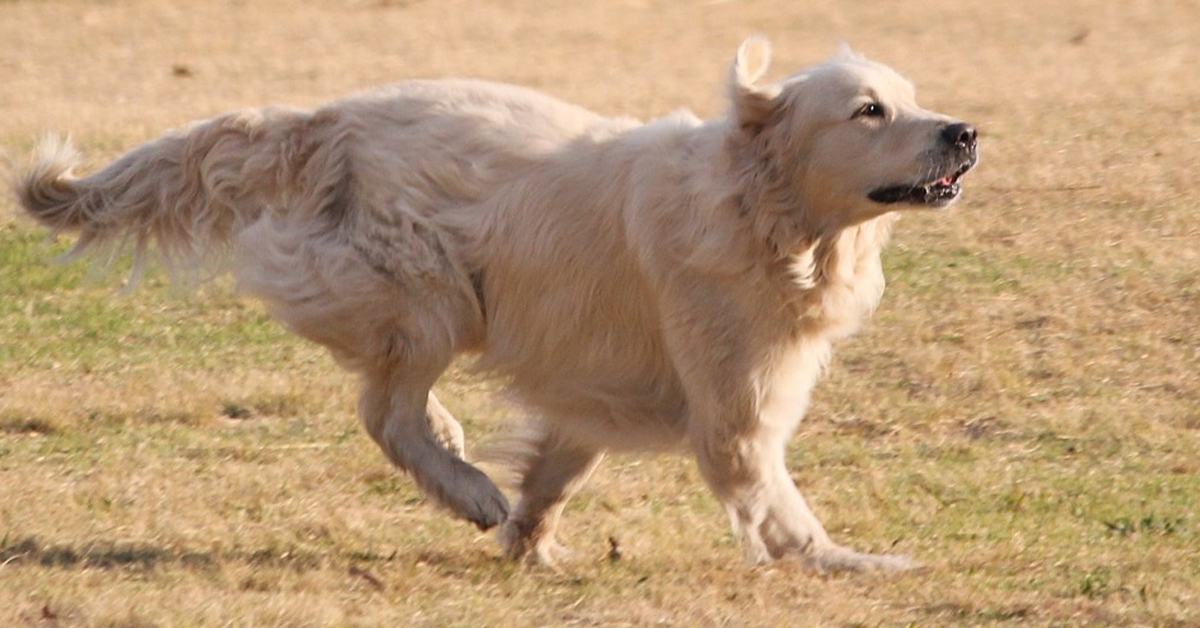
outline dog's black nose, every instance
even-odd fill
[[[965,150],[971,150],[975,149],[977,140],[977,133],[975,128],[969,124],[960,122],[948,125],[944,128],[941,135],[944,141],[957,148]]]

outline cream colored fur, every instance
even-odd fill
[[[50,142],[17,188],[22,204],[51,229],[81,232],[80,251],[105,242],[131,245],[142,255],[152,243],[171,265],[185,268],[232,244],[238,286],[261,299],[289,329],[326,347],[364,382],[358,410],[365,428],[394,463],[409,472],[429,496],[482,528],[497,526],[508,554],[555,560],[555,529],[564,503],[608,451],[689,447],[757,564],[795,553],[819,570],[910,567],[905,557],[858,554],[832,542],[787,474],[784,449],[802,417],[834,341],[851,333],[876,304],[885,286],[879,256],[895,219],[894,206],[870,202],[866,194],[883,185],[928,179],[946,118],[917,107],[909,84],[889,69],[848,53],[777,83],[761,83],[771,52],[764,40],[750,39],[740,48],[729,79],[730,113],[707,122],[684,113],[647,123],[604,117],[524,89],[474,81],[410,82],[359,95],[311,112],[281,109],[247,111],[207,120],[148,143],[88,178],[72,177],[70,149]],[[477,354],[479,370],[501,377],[538,416],[502,455],[517,469],[520,500],[514,509],[489,478],[463,459],[463,431],[429,389],[459,353]],[[854,114],[869,99],[886,104],[890,120],[863,120]]]

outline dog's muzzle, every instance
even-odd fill
[[[961,122],[949,124],[942,129],[939,135],[941,146],[938,155],[937,167],[929,168],[935,175],[920,182],[882,187],[870,192],[867,197],[874,202],[885,204],[906,204],[930,207],[945,207],[957,199],[963,191],[958,180],[978,162],[977,131],[972,125]]]

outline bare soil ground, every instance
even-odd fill
[[[843,41],[913,78],[924,105],[973,121],[982,131],[983,164],[966,182],[967,199],[951,212],[908,215],[885,255],[890,289],[864,332],[843,344],[791,449],[793,474],[837,539],[863,550],[908,552],[929,565],[924,572],[899,576],[815,576],[790,562],[752,570],[690,462],[678,456],[611,459],[568,510],[563,535],[579,558],[561,573],[501,561],[491,539],[433,509],[375,450],[353,420],[354,384],[319,350],[287,335],[254,304],[216,282],[192,296],[154,276],[130,296],[116,294],[117,274],[49,263],[67,243],[54,244],[0,202],[0,626],[691,626],[1200,626],[1200,232],[1196,218],[1200,200],[1200,6],[1189,0],[966,3],[948,0],[603,2],[334,0],[308,1],[0,0],[0,148],[19,164],[45,131],[70,133],[94,167],[171,127],[228,110],[273,103],[309,106],[376,85],[412,77],[473,76],[525,84],[612,115],[652,118],[679,108],[719,116],[726,69],[737,42],[755,32],[775,41],[777,77],[828,57]],[[514,415],[486,383],[453,375],[440,394],[477,442]]]

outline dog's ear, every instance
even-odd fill
[[[865,56],[853,49],[848,42],[842,42],[833,58],[834,61],[861,61],[865,60]]]
[[[757,130],[762,128],[771,118],[776,108],[776,99],[782,89],[776,84],[759,85],[758,81],[764,76],[770,64],[771,50],[769,42],[764,37],[752,36],[744,41],[739,47],[731,72],[729,84],[729,94],[732,102],[733,114],[740,128],[748,130]]]

